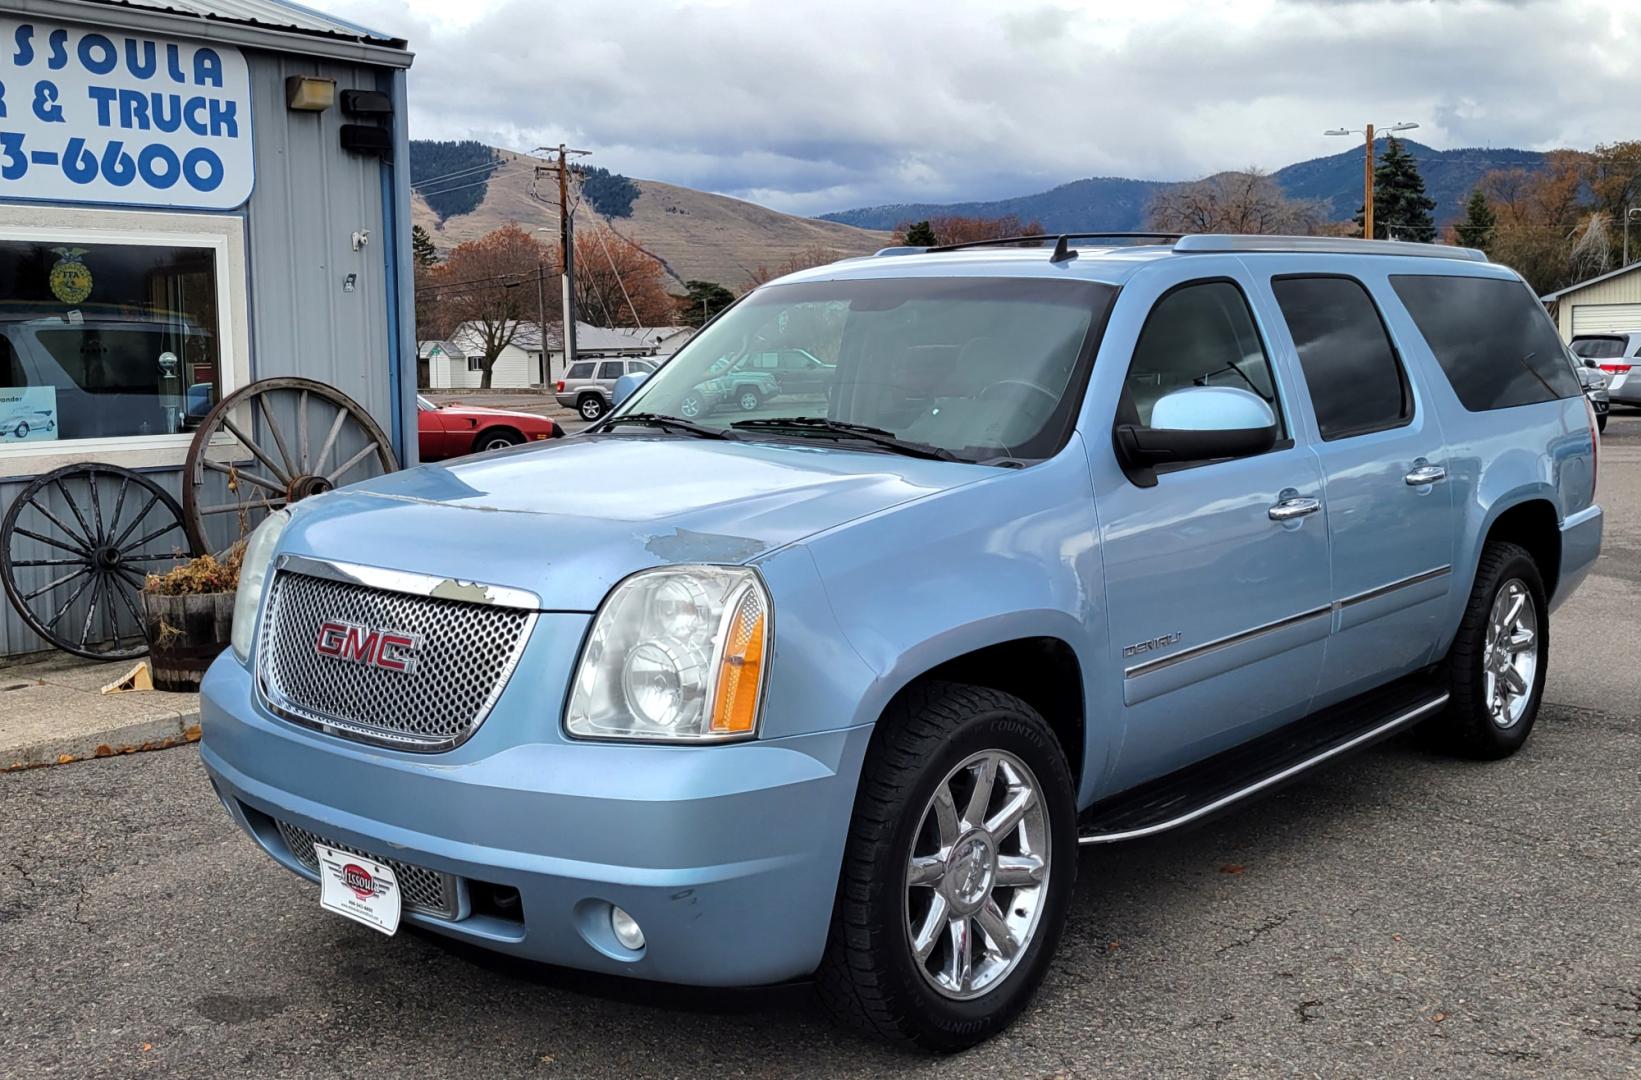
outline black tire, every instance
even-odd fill
[[[486,452],[503,449],[521,444],[526,440],[518,431],[505,428],[487,429],[476,437],[473,444],[474,452]]]
[[[1517,545],[1500,541],[1485,545],[1461,624],[1443,665],[1450,696],[1446,710],[1432,721],[1433,733],[1444,748],[1457,755],[1480,760],[1496,760],[1512,755],[1527,742],[1541,703],[1550,654],[1548,607],[1541,572],[1529,552]],[[1488,637],[1494,605],[1501,592],[1515,581],[1523,585],[1534,610],[1536,661],[1528,695],[1520,715],[1505,727],[1495,721],[1487,692]]]
[[[30,426],[25,422],[19,422],[14,433],[18,439],[25,439],[30,431]]]
[[[680,413],[686,419],[696,419],[710,411],[710,406],[701,394],[691,391],[680,400]]]
[[[826,952],[816,979],[821,1002],[837,1019],[868,1033],[940,1053],[960,1051],[1002,1031],[1026,1005],[1047,971],[1062,931],[1074,886],[1078,850],[1073,780],[1062,749],[1044,719],[1022,700],[991,689],[931,681],[904,693],[879,722],[857,794]],[[1046,814],[1048,872],[1037,923],[1015,966],[978,997],[962,1001],[938,993],[915,961],[910,940],[907,867],[934,792],[971,754],[1003,750],[1029,767]]]
[[[755,411],[765,403],[766,399],[761,392],[751,389],[744,389],[737,394],[737,403],[740,409],[745,412]]]
[[[1598,432],[1604,432],[1607,425],[1608,418],[1608,414],[1599,414],[1597,417],[1597,426]]]
[[[596,394],[587,394],[577,401],[577,411],[582,418],[590,422],[600,419],[607,410],[604,400]]]

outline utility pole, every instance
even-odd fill
[[[1622,266],[1629,266],[1629,237],[1630,223],[1636,216],[1641,215],[1641,206],[1631,206],[1626,208],[1623,223],[1623,247]]]
[[[538,310],[538,343],[541,361],[541,379],[544,386],[551,382],[550,363],[547,345],[544,294],[545,263],[538,260],[537,286]]]
[[[1365,193],[1363,231],[1363,238],[1371,240],[1374,236],[1374,190],[1375,150],[1374,146],[1375,134],[1374,125],[1368,124],[1365,129],[1366,143],[1364,187]]]
[[[561,142],[556,149],[558,157],[556,165],[535,166],[536,179],[545,174],[556,174],[559,192],[562,288],[563,337],[566,369],[574,362],[576,351],[574,293],[574,236],[569,194],[569,155],[588,155],[590,151],[570,149]]]
[[[1374,196],[1375,140],[1378,133],[1374,125],[1370,124],[1364,129],[1335,128],[1322,132],[1326,136],[1341,136],[1359,133],[1365,134],[1363,232],[1363,238],[1371,240],[1374,236]],[[1391,133],[1413,130],[1419,127],[1419,123],[1401,122],[1382,129]]]

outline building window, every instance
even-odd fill
[[[0,206],[0,476],[30,475],[68,461],[93,459],[140,467],[179,464],[201,420],[226,395],[249,379],[244,317],[246,299],[242,222],[232,218],[59,207]]]
[[[0,416],[19,409],[36,422],[24,428],[23,439],[36,441],[180,434],[193,429],[216,402],[221,389],[218,335],[218,271],[214,249],[175,245],[0,239],[0,332],[10,353],[6,386],[0,386]]]
[[[480,374],[483,370],[483,356],[469,356],[467,359],[467,371]]]

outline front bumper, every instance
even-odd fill
[[[269,715],[254,697],[250,674],[226,653],[208,672],[201,696],[204,765],[231,815],[277,862],[313,881],[315,876],[291,855],[274,823],[280,821],[383,859],[456,875],[464,897],[454,921],[408,910],[404,920],[498,951],[570,967],[697,985],[757,985],[803,976],[815,969],[824,947],[868,726],[724,746],[678,747],[571,742],[540,718],[558,708],[534,701],[528,721],[499,707],[464,747],[445,754],[416,754],[373,748],[298,727]],[[646,944],[636,952],[621,948],[607,929],[611,903],[628,911],[644,930]],[[505,912],[478,901],[498,888],[517,891],[518,904]],[[313,918],[329,918],[315,903]]]

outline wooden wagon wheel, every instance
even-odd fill
[[[146,476],[103,463],[70,465],[37,477],[21,491],[0,523],[0,584],[25,623],[44,640],[76,656],[100,660],[129,659],[147,654],[139,595],[148,572],[162,572],[190,556],[181,511],[173,497]]]
[[[281,377],[258,381],[238,390],[216,405],[201,423],[190,447],[184,477],[183,506],[188,536],[198,551],[221,550],[249,533],[266,515],[287,505],[345,484],[398,470],[388,437],[360,405],[333,387],[303,378]],[[228,449],[229,460],[221,460],[224,447],[211,447],[219,434],[237,441],[249,457]],[[213,543],[210,530],[213,522],[227,522],[222,533],[227,542]]]

